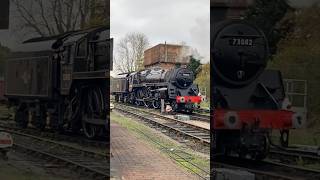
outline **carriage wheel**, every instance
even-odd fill
[[[87,94],[87,98],[85,102],[85,106],[83,106],[83,112],[84,112],[83,116],[88,120],[96,118],[100,118],[103,113],[104,115],[103,110],[105,109],[104,104],[104,97],[100,88],[91,88],[93,89],[89,89]],[[85,134],[87,138],[91,139],[95,138],[100,130],[100,127],[84,120],[82,120],[82,126],[84,133]]]
[[[21,109],[20,107],[16,110],[15,114],[15,118],[14,119],[17,125],[18,126],[22,128],[26,128],[28,124],[28,111],[26,107],[22,107]]]
[[[42,131],[43,130],[45,129],[47,120],[46,119],[47,117],[45,108],[42,106],[40,106],[40,114],[39,116],[35,116],[36,124],[35,123],[36,128],[37,128]]]

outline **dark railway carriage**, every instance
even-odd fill
[[[262,31],[256,27],[243,21],[226,21],[216,24],[212,35],[211,48],[213,82],[212,92],[212,96],[214,108],[214,113],[211,125],[213,140],[212,146],[213,154],[229,154],[236,153],[243,157],[249,156],[254,159],[262,159],[266,157],[271,143],[270,134],[273,129],[279,129],[282,135],[281,139],[282,145],[287,145],[289,129],[302,127],[304,123],[301,115],[294,112],[289,109],[282,109],[285,98],[285,93],[282,80],[281,73],[275,70],[266,70],[268,55],[268,43],[266,38]]]
[[[57,130],[63,130],[68,129],[76,132],[82,129],[87,137],[91,138],[95,137],[99,134],[105,134],[108,128],[107,115],[109,105],[107,99],[109,71],[111,65],[112,55],[112,47],[113,43],[108,30],[105,26],[81,31],[68,32],[64,34],[52,37],[36,38],[28,40],[13,50],[7,62],[6,75],[6,87],[5,94],[11,104],[16,106],[15,120],[21,127],[25,127],[30,123],[42,130],[46,127]]]
[[[198,108],[201,98],[199,95],[199,90],[197,85],[193,84],[194,78],[193,72],[186,68],[180,67],[182,68],[166,69],[159,68],[147,69],[136,72],[124,74],[120,74],[112,80],[112,88],[111,92],[115,97],[116,101],[119,101],[139,105],[143,105],[152,108],[160,108],[160,100],[164,99],[166,104],[170,104],[174,111],[179,111],[192,112],[196,108]]]

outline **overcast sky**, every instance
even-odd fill
[[[151,46],[167,41],[167,43],[179,43],[183,41],[188,45],[199,50],[200,55],[204,56],[204,62],[209,61],[209,8],[210,4],[209,0],[111,0],[111,34],[115,41],[115,48],[119,39],[129,32],[141,32],[147,35],[150,41]],[[16,21],[17,14],[14,10],[13,6],[10,7],[10,30],[0,30],[0,43],[11,48],[22,41],[28,39],[31,35],[25,35],[25,32],[21,32],[17,29],[14,30],[14,26],[17,22]],[[296,7],[307,6],[320,1],[320,0],[289,0],[290,4]]]
[[[193,48],[196,48],[200,54],[204,58],[203,62],[209,62],[210,36],[210,0],[111,0],[111,37],[113,37],[115,42],[114,47],[116,48],[118,41],[128,33],[133,32],[140,32],[145,34],[148,38],[150,42],[150,47],[166,41],[168,43],[179,43],[184,42]],[[115,49],[113,53],[117,53]]]

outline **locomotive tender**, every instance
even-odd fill
[[[5,94],[10,104],[16,106],[15,115],[15,120],[18,125],[24,128],[30,123],[34,126],[42,130],[46,127],[57,131],[70,130],[74,132],[78,132],[82,129],[85,135],[89,138],[93,138],[99,135],[108,135],[109,123],[107,119],[108,110],[109,106],[106,94],[109,90],[108,84],[110,64],[112,57],[113,40],[110,37],[110,33],[108,27],[97,27],[86,30],[68,32],[63,34],[51,37],[35,38],[26,41],[13,50],[7,61]]]
[[[190,113],[196,108],[197,108],[202,99],[199,95],[199,90],[197,85],[193,83],[194,79],[194,75],[192,71],[183,67],[170,69],[156,68],[142,70],[136,72],[120,74],[116,77],[112,79],[111,91],[112,95],[114,95],[117,102],[122,102],[139,105],[143,105],[150,108],[161,108],[161,99],[164,99],[166,104],[170,104],[174,112],[175,111],[182,111]]]
[[[266,70],[268,55],[268,42],[263,32],[255,26],[240,20],[229,20],[215,24],[211,42],[212,72],[213,83],[212,87],[213,111],[213,117],[211,122],[212,146],[212,150],[213,154],[237,154],[241,157],[249,157],[253,159],[261,159],[265,158],[268,152],[271,142],[269,137],[273,129],[277,129],[281,131],[281,136],[280,140],[283,145],[288,145],[288,141],[289,129],[302,127],[304,123],[301,115],[292,111],[287,108],[283,109],[285,94],[281,73],[276,70]]]

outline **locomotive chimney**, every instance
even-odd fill
[[[256,1],[254,0],[210,0],[210,4],[211,18],[212,19],[214,23],[225,20],[226,19],[240,19],[241,17],[248,8],[251,5]]]

